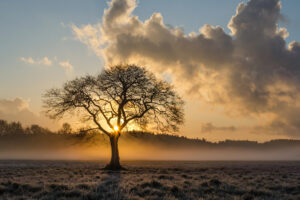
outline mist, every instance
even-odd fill
[[[183,160],[187,161],[216,160],[235,160],[239,161],[256,160],[262,160],[266,161],[277,160],[300,160],[300,141],[296,140],[275,140],[268,142],[261,143],[250,141],[223,141],[215,143],[197,139],[192,139],[169,135],[146,133],[130,132],[125,134],[120,138],[119,145],[120,156],[122,161],[129,160]],[[18,159],[41,160],[103,160],[107,161],[110,157],[110,145],[108,139],[105,135],[100,134],[70,135],[53,134],[45,136],[25,135],[20,135],[16,137],[2,137],[0,151],[0,159]]]

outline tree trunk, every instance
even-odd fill
[[[120,161],[118,147],[118,142],[119,136],[117,135],[113,135],[115,136],[110,137],[111,149],[111,160],[109,164],[105,167],[105,169],[114,170],[118,170],[123,169],[121,165],[120,166]]]

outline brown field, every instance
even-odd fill
[[[100,161],[24,161],[18,160],[12,161],[4,160],[0,162],[0,199],[96,199],[250,199],[300,199],[300,162],[274,161],[267,162],[213,161],[187,162],[189,161],[127,161],[122,164],[128,169],[120,172],[105,171],[101,169],[105,163]]]

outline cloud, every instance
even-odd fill
[[[39,64],[43,65],[50,66],[54,63],[59,65],[59,66],[63,67],[67,75],[68,74],[72,72],[74,68],[69,61],[59,61],[56,56],[53,59],[53,61],[47,57],[45,57],[42,59],[37,59],[35,60],[31,57],[28,58],[22,57],[19,59],[22,61],[29,64]]]
[[[80,28],[74,25],[71,25],[73,33],[76,37],[76,39],[80,40],[83,43],[90,47],[98,56],[102,56],[101,49],[101,48],[103,44],[101,39],[101,35],[100,31],[101,27],[100,25],[91,26],[93,25],[87,25]]]
[[[290,130],[300,135],[300,121],[295,120],[296,114],[290,111],[299,110],[300,86],[300,43],[295,41],[287,45],[285,40],[289,32],[284,28],[278,26],[278,22],[284,19],[280,13],[281,4],[279,0],[251,0],[247,3],[239,3],[235,14],[229,21],[228,28],[232,31],[229,35],[220,27],[206,24],[196,33],[184,34],[183,29],[164,25],[162,14],[154,12],[149,19],[142,21],[131,12],[136,8],[136,0],[112,0],[109,4],[109,8],[104,11],[102,23],[94,25],[89,24],[79,27],[73,25],[72,29],[76,39],[87,45],[98,55],[103,57],[108,65],[127,62],[147,66],[153,71],[162,74],[167,73],[171,74],[174,84],[184,88],[188,94],[198,96],[199,100],[223,106],[226,113],[231,116],[253,116],[265,122],[264,127],[269,127],[273,132],[278,130],[278,125],[282,129],[281,133],[288,136]]]
[[[40,61],[38,62],[41,64],[43,64],[48,66],[52,65],[52,62],[49,58],[45,57]]]
[[[61,61],[63,62],[59,62],[59,65],[64,68],[66,73],[71,73],[73,71],[73,67],[70,63],[69,61]]]
[[[203,133],[207,133],[207,132],[209,133],[217,131],[224,132],[231,132],[236,131],[236,127],[232,126],[216,126],[214,125],[210,122],[206,123],[202,123],[201,126],[201,132]]]
[[[35,62],[32,57],[27,58],[23,57],[20,57],[20,60],[26,63],[32,64],[36,63]]]
[[[286,110],[280,112],[280,114],[276,115],[272,121],[268,123],[261,125],[256,126],[252,128],[251,132],[256,133],[262,133],[262,132],[274,135],[287,135],[291,137],[292,138],[300,138],[299,129],[300,131],[300,108],[298,107],[289,107],[291,108],[286,108]]]
[[[44,59],[39,59],[35,60],[31,57],[26,58],[24,57],[20,57],[20,60],[26,63],[31,64],[40,64],[48,66],[51,66],[52,65],[52,61],[47,57],[42,58]]]
[[[0,119],[10,121],[18,121],[22,123],[24,125],[28,126],[32,124],[38,124],[46,127],[53,128],[57,128],[57,124],[43,116],[38,115],[31,111],[29,107],[29,102],[21,98],[18,97],[14,99],[0,99]]]
[[[28,102],[20,98],[16,98],[12,100],[4,99],[0,99],[0,108],[1,112],[8,113],[14,113],[14,114],[26,109],[28,109]]]

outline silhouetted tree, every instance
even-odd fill
[[[7,134],[8,130],[8,125],[7,121],[3,120],[0,120],[0,135],[4,135]]]
[[[23,134],[24,132],[22,126],[23,125],[19,122],[10,122],[12,123],[8,124],[8,133],[11,134]]]
[[[68,123],[63,123],[62,127],[58,132],[62,134],[72,134],[72,129],[70,124]]]
[[[44,104],[47,114],[53,118],[61,117],[67,112],[79,111],[83,120],[91,120],[97,128],[104,133],[110,138],[111,148],[111,160],[106,169],[118,170],[122,168],[119,161],[118,140],[123,130],[131,124],[143,128],[148,127],[153,128],[155,123],[156,129],[162,131],[177,131],[180,124],[183,124],[183,101],[175,92],[172,86],[163,80],[159,80],[150,72],[144,68],[133,65],[118,65],[105,70],[97,76],[85,76],[68,82],[60,89],[56,88],[48,90],[44,96]]]
[[[42,133],[42,129],[39,125],[33,124],[32,126],[31,124],[30,130],[31,134],[33,134],[37,135]]]

